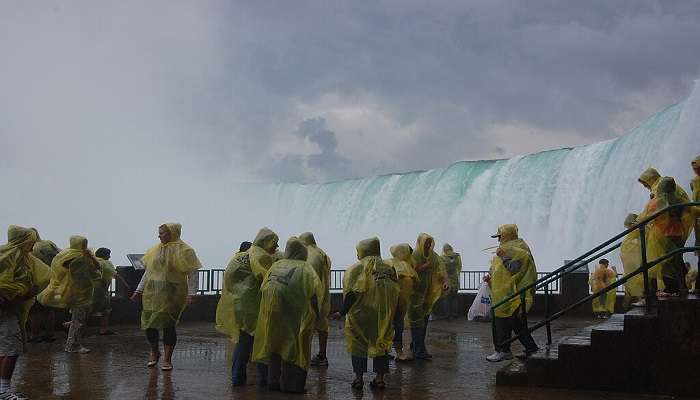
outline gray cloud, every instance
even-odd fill
[[[0,51],[4,58],[0,66],[0,177],[13,191],[4,198],[8,204],[0,215],[0,222],[44,224],[48,237],[65,234],[63,218],[83,222],[74,228],[106,241],[117,231],[140,243],[153,238],[151,228],[164,220],[181,219],[182,209],[216,209],[205,217],[190,215],[202,235],[229,210],[212,206],[215,196],[235,197],[236,181],[304,181],[333,179],[444,166],[459,160],[505,157],[520,153],[593,142],[620,134],[657,110],[685,98],[700,69],[700,3],[692,0],[505,1],[501,0],[453,1],[241,2],[218,0],[190,2],[155,1],[47,1],[37,2],[7,1],[0,3]],[[97,185],[100,197],[86,205],[81,196],[90,196]],[[236,247],[219,237],[205,245]],[[103,228],[96,216],[118,226]]]
[[[348,178],[351,174],[351,162],[337,152],[338,143],[335,133],[326,128],[326,119],[318,117],[304,120],[300,124],[294,135],[307,142],[317,146],[319,151],[304,155],[294,154],[285,154],[270,166],[263,170],[263,174],[276,177],[279,181],[288,182],[304,182],[316,180],[336,180]]]
[[[109,145],[126,153],[129,143],[154,144],[140,148],[154,164],[164,165],[177,158],[177,165],[235,180],[284,180],[331,179],[348,176],[333,163],[349,159],[351,176],[446,165],[457,160],[508,156],[527,151],[592,142],[619,134],[653,112],[685,97],[700,68],[700,7],[696,1],[599,1],[563,3],[545,0],[526,2],[484,0],[465,2],[304,2],[268,4],[207,1],[194,3],[150,2],[104,2],[97,6],[89,2],[3,3],[0,18],[6,33],[0,39],[6,62],[2,65],[0,104],[6,112],[0,135],[21,134],[29,141],[71,137],[88,146]],[[334,170],[310,176],[303,170],[269,168],[275,162],[297,162],[299,148],[280,154],[279,143],[292,140],[299,122],[311,116],[321,117],[331,126],[338,144],[334,152],[306,160]]]

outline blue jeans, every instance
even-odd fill
[[[250,359],[252,351],[254,337],[245,332],[241,331],[239,333],[239,339],[234,350],[232,368],[232,384],[237,386],[246,385],[247,381],[247,365]]]

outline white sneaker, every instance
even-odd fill
[[[496,352],[490,355],[491,356],[486,357],[487,361],[492,362],[498,362],[508,360],[512,360],[514,355],[510,352]]]
[[[9,390],[0,394],[0,400],[29,400],[28,397],[27,397],[20,393],[16,393]]]
[[[646,300],[644,299],[641,300],[633,303],[632,302],[631,306],[636,307],[646,307]]]

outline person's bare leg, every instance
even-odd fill
[[[165,345],[164,343],[164,356],[163,367],[172,367],[172,355],[174,350],[174,346],[170,345]]]
[[[10,390],[11,381],[12,377],[15,367],[18,356],[5,356],[0,358],[0,379],[2,379],[2,385],[4,386],[2,389],[3,392]]]
[[[156,344],[150,344],[151,349],[150,350],[150,357],[149,361],[153,362],[157,362],[160,356],[159,346],[158,343],[154,343]]]
[[[376,376],[375,381],[377,383],[382,383],[384,382],[384,378],[385,374],[384,372],[378,372]]]

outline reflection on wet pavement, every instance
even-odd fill
[[[87,355],[67,354],[62,351],[62,339],[53,343],[31,344],[28,354],[20,357],[14,381],[15,388],[33,399],[262,399],[283,398],[283,394],[266,392],[255,387],[255,368],[249,368],[249,386],[235,389],[230,384],[230,370],[232,347],[228,340],[214,332],[213,324],[183,323],[178,329],[178,343],[173,359],[175,370],[168,373],[146,367],[148,346],[142,332],[136,327],[120,327],[118,336],[104,337],[92,334],[84,342],[93,351]],[[373,392],[366,384],[363,393],[353,393],[350,388],[352,373],[349,357],[345,354],[341,324],[332,322],[328,348],[329,368],[310,369],[307,384],[308,393],[298,398],[332,399],[349,398],[364,399],[433,399],[437,398],[504,399],[597,399],[603,396],[610,399],[638,399],[640,395],[633,395],[526,388],[504,388],[495,386],[495,373],[503,364],[488,364],[483,358],[492,351],[490,324],[463,321],[434,321],[430,329],[428,345],[434,356],[434,360],[392,365],[385,392]],[[561,321],[554,329],[555,337],[573,333],[594,321],[579,319]],[[518,343],[513,349],[516,353],[522,350]],[[544,343],[544,338],[535,336],[539,343]],[[406,331],[405,343],[411,341]]]

